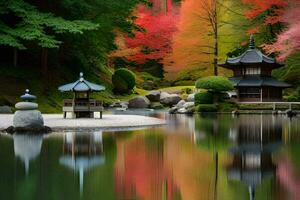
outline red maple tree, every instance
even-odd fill
[[[248,31],[249,35],[250,34],[258,33],[262,26],[269,25],[273,25],[278,23],[282,23],[284,20],[283,16],[288,5],[288,2],[285,0],[242,0],[243,3],[251,5],[251,8],[245,12],[245,15],[247,19],[253,20],[257,18],[262,19],[263,23],[256,24],[251,28]],[[266,16],[261,16],[263,14]]]
[[[300,4],[299,0],[293,0],[295,1],[291,1],[291,6],[287,9],[283,18],[283,21],[287,24],[287,28],[277,36],[277,40],[276,42],[272,44],[264,45],[265,50],[270,53],[275,52],[279,52],[280,54],[279,56],[279,60],[284,60],[284,59],[300,50]]]
[[[167,0],[167,7],[164,11],[158,12],[154,12],[150,9],[148,9],[144,6],[140,6],[137,8],[138,18],[134,22],[145,30],[142,32],[136,32],[134,38],[126,37],[125,41],[128,48],[134,49],[138,48],[140,50],[132,55],[127,56],[127,59],[135,62],[139,64],[145,63],[148,60],[157,60],[158,62],[162,62],[163,58],[172,51],[172,37],[176,29],[176,23],[178,15],[174,8],[170,9],[172,6],[171,0]]]

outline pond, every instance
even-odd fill
[[[105,200],[116,199],[174,200],[181,199],[187,200],[216,199],[224,200],[259,199],[300,199],[300,118],[289,118],[281,116],[263,115],[242,115],[238,116],[224,115],[189,116],[181,115],[169,115],[162,112],[154,115],[165,119],[169,122],[167,126],[144,129],[112,132],[97,130],[86,131],[82,130],[48,134],[44,136],[20,135],[0,135],[0,199],[74,200],[79,199],[88,200],[101,199]]]

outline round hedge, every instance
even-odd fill
[[[131,71],[127,69],[123,68],[119,68],[121,69],[116,70],[112,77],[112,81],[114,88],[115,91],[121,93],[126,93],[130,91],[134,88],[136,83],[135,82],[135,74]]]
[[[195,86],[199,89],[206,89],[210,91],[218,93],[232,90],[234,89],[233,84],[227,78],[219,76],[209,76],[207,77],[201,78],[197,80]]]
[[[217,105],[213,104],[199,104],[197,108],[198,112],[217,112],[218,110]]]
[[[202,92],[195,94],[195,105],[204,104],[212,104],[213,102],[213,94],[210,92]]]

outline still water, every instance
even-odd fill
[[[202,200],[218,199],[222,200],[263,199],[300,199],[300,118],[290,119],[282,116],[260,115],[242,115],[235,117],[227,115],[193,116],[177,115],[172,116],[159,112],[157,116],[167,119],[169,125],[141,130],[119,131],[110,132],[97,130],[89,131],[69,131],[41,136],[19,135],[10,136],[6,135],[0,135],[0,199],[7,200],[21,199],[28,200],[74,200],[78,199],[87,200],[134,199],[157,200]]]

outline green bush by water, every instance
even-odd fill
[[[218,110],[217,105],[215,104],[201,104],[197,106],[197,111],[200,112],[217,112]]]
[[[212,104],[213,102],[213,97],[212,93],[208,92],[201,92],[196,94],[195,95],[195,105],[204,104]]]

